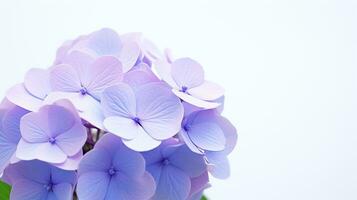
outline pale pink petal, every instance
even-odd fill
[[[38,110],[42,105],[42,99],[37,98],[29,93],[25,88],[23,84],[18,84],[9,89],[6,94],[6,98],[11,102],[27,110],[34,111]]]
[[[81,150],[83,145],[85,144],[87,138],[87,134],[86,129],[81,123],[82,122],[77,122],[71,129],[67,131],[62,133],[56,137],[56,145],[68,156],[73,156]]]
[[[66,64],[61,64],[56,66],[55,66],[51,69],[50,74],[50,79],[51,87],[53,91],[73,92],[77,92],[82,88],[78,72],[71,66]]]
[[[124,76],[124,82],[131,86],[132,87],[136,87],[152,82],[157,82],[159,81],[156,76],[151,73],[147,72],[144,70],[134,70],[127,72]]]
[[[123,44],[123,48],[122,48],[118,57],[123,67],[123,71],[124,73],[129,71],[135,64],[140,54],[140,48],[138,44],[134,42],[127,42]]]
[[[25,76],[24,84],[27,90],[33,95],[40,99],[44,99],[50,91],[51,89],[50,87],[49,74],[48,70],[35,68],[28,71]]]
[[[195,87],[187,90],[190,95],[202,100],[212,101],[217,99],[224,95],[224,89],[220,86],[214,83],[209,81],[205,81],[205,82],[197,87]]]
[[[175,60],[172,64],[171,74],[173,79],[180,88],[185,87],[189,89],[201,85],[204,81],[204,72],[202,66],[197,62],[189,58],[182,58]]]
[[[122,66],[120,62],[116,57],[110,56],[102,56],[93,62],[88,68],[86,76],[86,80],[83,80],[82,84],[88,91],[88,92],[99,100],[100,100],[100,96],[104,89],[109,87],[120,83],[122,79]]]
[[[64,62],[65,63],[72,66],[77,72],[81,81],[83,80],[86,75],[87,71],[89,67],[94,61],[94,57],[86,53],[80,51],[76,51],[75,49],[75,51],[71,51],[71,52],[66,58]]]
[[[158,60],[154,62],[153,63],[153,67],[154,71],[157,75],[159,77],[171,86],[172,88],[180,90],[179,86],[176,83],[172,77],[171,72],[171,64],[166,61],[162,60]]]
[[[183,109],[182,105],[180,101],[176,96],[171,93],[170,89],[161,83],[151,83],[142,86],[138,88],[136,92],[137,110],[137,116],[141,120],[141,124],[146,132],[154,138],[160,140],[168,139],[178,133],[181,128],[181,123],[183,116]]]

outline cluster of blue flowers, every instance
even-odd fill
[[[168,51],[162,52],[151,42],[138,33],[119,34],[109,29],[103,29],[67,42],[59,48],[53,65],[46,69],[32,69],[28,71],[23,82],[10,88],[0,106],[0,178],[12,186],[11,200],[69,200],[75,198],[82,200],[199,200],[204,190],[209,187],[209,174],[217,178],[224,179],[228,177],[230,172],[227,156],[233,151],[237,140],[237,132],[233,125],[222,115],[224,99],[224,89],[215,83],[205,80],[202,65],[190,58],[173,59]]]

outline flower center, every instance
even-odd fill
[[[82,94],[80,95],[86,95],[88,92],[86,88],[84,87],[82,87],[79,92]]]
[[[164,159],[162,162],[163,166],[164,164],[165,166],[170,164],[170,161],[168,159]]]
[[[132,119],[136,124],[141,125],[141,120],[137,117],[133,117]]]
[[[189,125],[184,125],[183,127],[184,131],[188,132],[190,129]]]
[[[182,86],[181,88],[181,92],[186,93],[186,92],[188,89],[188,87],[186,86]]]
[[[47,184],[46,183],[43,187],[48,191],[51,191],[53,187],[53,184],[51,183]]]
[[[48,141],[50,142],[48,143],[54,144],[56,141],[56,139],[51,137],[51,139],[50,137]]]
[[[116,171],[114,167],[112,167],[108,170],[108,174],[111,176],[115,175],[116,173]]]

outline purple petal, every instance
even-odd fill
[[[122,48],[118,57],[123,66],[123,71],[124,73],[129,71],[135,64],[140,54],[140,48],[137,43],[133,42],[125,42]]]
[[[202,109],[193,105],[190,104],[186,102],[182,102],[184,108],[185,114],[184,113],[185,117],[186,117],[193,113],[197,111],[201,111]]]
[[[23,108],[31,111],[35,111],[39,109],[42,105],[42,99],[40,99],[30,94],[25,88],[23,84],[18,84],[9,89],[6,94],[6,98],[11,102],[14,104],[19,106]]]
[[[191,179],[191,189],[190,194],[191,200],[200,199],[202,195],[202,191],[208,187],[210,185],[208,184],[209,180],[208,174],[206,171],[199,176]]]
[[[80,117],[93,125],[101,129],[105,129],[104,128],[102,123],[104,119],[103,112],[102,114],[100,103],[90,96],[88,95],[82,95],[78,93],[56,92],[51,92],[45,100],[44,104],[52,104],[57,101],[63,99],[68,99],[75,107],[78,110]]]
[[[85,154],[81,162],[80,163],[78,171],[80,177],[83,174],[95,172],[103,172],[107,173],[107,171],[111,166],[112,158],[110,152],[107,151],[103,149],[95,149]]]
[[[145,170],[145,161],[142,155],[139,153],[129,149],[123,145],[117,147],[118,149],[113,156],[113,164],[120,172],[125,174],[130,177],[135,178],[139,178],[144,174]]]
[[[85,173],[79,176],[77,187],[77,194],[79,199],[92,200],[96,200],[105,199],[106,194],[107,192],[107,188],[110,182],[110,178],[106,172],[91,172],[89,173]]]
[[[118,34],[114,31],[110,29],[106,28],[98,31],[92,34],[88,42],[88,47],[99,55],[117,55],[120,51],[122,48],[122,44]]]
[[[150,69],[143,69],[139,68],[128,72],[124,75],[124,82],[128,84],[132,87],[139,87],[139,86],[153,82],[159,82],[158,78],[150,71],[149,71]],[[145,68],[149,67],[145,64],[138,64],[140,65],[144,65],[145,67]]]
[[[226,140],[224,134],[222,130],[218,125],[214,123],[210,123],[202,122],[203,123],[192,124],[188,132],[188,135],[194,144],[202,149],[206,150],[215,151],[220,151],[224,150],[226,142]]]
[[[163,169],[165,166],[160,162],[156,163],[148,165],[147,164],[146,170],[151,174],[154,179],[156,183],[159,183],[161,175],[161,173]]]
[[[83,154],[82,150],[81,150],[73,156],[68,157],[64,163],[56,164],[52,164],[55,166],[61,169],[66,170],[77,170],[80,162],[82,160]]]
[[[28,142],[36,143],[47,142],[51,136],[47,134],[51,132],[47,122],[47,115],[40,115],[42,114],[32,112],[22,117],[20,127],[22,138]],[[44,107],[46,108],[42,108],[44,112],[48,107]]]
[[[33,95],[40,99],[44,99],[50,91],[51,90],[49,82],[49,73],[47,70],[41,69],[36,69],[36,68],[28,71],[25,77],[24,84],[27,90]]]
[[[122,78],[122,66],[119,60],[112,56],[102,56],[96,60],[88,67],[85,78],[82,82],[83,86],[87,89],[89,93],[95,97],[96,99],[100,99],[100,96],[104,89],[111,86],[115,85],[121,82]]]
[[[231,123],[229,120],[223,117],[219,117],[218,120],[218,122],[223,131],[225,135],[226,141],[226,146],[224,152],[227,155],[231,153],[235,147],[236,146],[238,137],[236,128]]]
[[[146,132],[156,139],[161,140],[167,139],[177,134],[180,129],[183,116],[183,108],[181,103],[179,99],[173,95],[168,88],[164,86],[160,83],[151,83],[142,86],[138,88],[136,92],[137,106],[137,112],[138,116],[142,122],[141,124]]]
[[[201,65],[195,61],[189,58],[182,58],[174,61],[172,64],[171,74],[174,80],[179,87],[180,88],[185,87],[189,89],[192,88],[199,86],[204,83],[204,73],[203,69]]]
[[[77,181],[77,177],[75,172],[73,171],[69,171],[60,169],[51,165],[47,165],[51,168],[51,180],[53,184],[68,183],[72,184],[70,185],[75,185],[76,181]]]
[[[64,64],[60,64],[60,65],[55,66],[51,69],[50,74],[50,79],[51,87],[53,91],[74,92],[78,92],[82,88],[79,75],[78,73],[72,66]]]
[[[2,136],[6,138],[7,141],[12,143],[16,145],[21,137],[20,128],[20,122],[22,117],[28,113],[30,112],[18,106],[15,106],[3,114],[1,128],[3,132]]]
[[[150,197],[154,195],[155,191],[155,183],[152,177],[149,173],[143,173],[145,174],[140,177],[136,178],[129,177],[124,175],[114,176],[111,180],[108,188],[106,197],[105,199],[111,199],[132,200],[143,200],[150,199]]]
[[[65,132],[64,132],[56,137],[56,144],[65,154],[69,156],[73,156],[79,152],[82,148],[85,143],[87,138],[87,134],[86,129],[80,122],[77,122],[71,129]]]
[[[55,193],[50,191],[50,193],[49,191],[46,199],[47,200],[57,200],[57,198],[55,194]]]
[[[12,186],[12,190],[11,192],[10,199],[22,200],[26,200],[33,199],[43,200],[47,199],[48,192],[45,188],[44,185],[33,181],[25,180],[19,180]]]
[[[138,177],[143,175],[145,171],[145,161],[141,154],[130,149],[125,146],[120,138],[112,134],[105,134],[99,141],[95,146],[94,151],[101,150],[106,150],[112,157],[112,165],[121,172],[131,177]]]
[[[152,199],[155,200],[169,199],[172,200],[180,200],[185,199],[188,197],[190,190],[191,186],[191,182],[189,177],[185,173],[178,169],[174,167],[168,166],[169,167],[164,167],[161,173],[159,181],[157,185],[156,193]]]
[[[29,112],[19,107],[13,107],[8,112],[4,111],[1,113],[0,130],[0,173],[2,173],[5,168],[11,161],[14,156],[14,154],[16,151],[17,144],[21,137],[19,126],[20,126],[20,121],[21,117],[27,113]]]
[[[206,169],[206,165],[203,156],[192,152],[185,145],[181,145],[169,158],[170,164],[180,169],[185,172],[188,176],[192,177],[196,177],[202,174]],[[189,165],[186,163],[190,163]]]
[[[35,182],[44,184],[48,183],[49,179],[50,181],[51,171],[48,164],[35,160],[37,161],[22,161],[15,164],[10,165],[5,171],[5,175],[10,178],[9,182],[13,184],[14,183],[19,180],[24,179],[31,180]]]
[[[131,88],[131,87],[126,84],[119,84],[105,89],[102,95],[101,101],[102,107],[104,114],[106,117],[115,116],[130,117],[135,116],[136,110],[136,103],[134,91]]]
[[[190,95],[202,100],[206,100],[211,101],[217,99],[222,96],[224,95],[224,89],[220,86],[212,82],[206,81],[204,83],[196,87],[187,90]]]
[[[0,176],[10,162],[10,160],[14,154],[16,150],[16,145],[14,144],[8,144],[8,143],[0,134]],[[0,133],[1,134],[2,134],[1,130]]]
[[[199,154],[203,154],[203,150],[199,149],[192,141],[188,135],[186,131],[182,130],[181,130],[178,135],[179,135],[179,138],[187,145],[189,149],[195,153]]]
[[[47,135],[54,138],[67,131],[77,123],[81,121],[80,120],[77,113],[76,114],[72,108],[68,109],[60,105],[59,105],[53,104],[55,105],[48,105],[44,106],[36,113],[31,113],[25,116],[27,120],[26,123],[30,123],[32,122],[35,126],[37,123],[37,127],[42,128],[45,132],[46,130]],[[73,106],[70,103],[71,107]],[[63,101],[65,100],[60,100]]]
[[[73,196],[73,188],[71,184],[67,183],[62,183],[53,186],[53,192],[56,198],[56,199],[61,200],[72,200]]]
[[[194,97],[186,93],[181,92],[177,90],[173,89],[172,92],[181,99],[186,102],[195,106],[200,107],[198,108],[211,109],[216,108],[220,106],[220,103],[205,101]]]
[[[144,152],[143,153],[144,159],[145,157],[146,165],[149,166],[156,163],[160,162],[163,158],[163,156],[161,152],[163,147],[163,142],[160,146],[150,151]]]
[[[153,68],[159,77],[171,86],[172,88],[180,90],[181,89],[176,83],[172,77],[171,72],[172,69],[171,64],[166,61],[160,60],[158,60],[153,63]]]
[[[24,160],[32,160],[36,159],[47,162],[54,163],[63,163],[67,159],[67,155],[56,145],[51,144],[50,142],[38,143],[30,143],[22,139],[21,139],[17,147],[16,155],[19,159]]]
[[[81,81],[82,81],[87,72],[86,72],[91,64],[94,62],[94,58],[90,55],[83,52],[78,51],[74,50],[76,51],[72,51],[66,58],[64,62],[65,63],[73,67],[77,72]]]
[[[206,152],[207,159],[210,164],[208,167],[209,171],[215,178],[222,179],[227,179],[230,175],[230,167],[229,162],[225,154],[221,152]]]

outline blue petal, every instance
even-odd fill
[[[89,39],[88,46],[91,50],[95,51],[98,55],[115,55],[119,53],[122,48],[122,44],[118,34],[114,31],[110,29],[106,28],[98,31],[92,34],[91,38]]]
[[[199,154],[193,153],[187,146],[183,145],[182,144],[169,158],[169,160],[171,164],[185,172],[188,176],[193,177],[195,177],[201,175],[206,169],[206,165],[203,156]]]
[[[71,200],[73,197],[73,186],[71,184],[67,183],[62,183],[53,186],[53,192],[57,200]]]
[[[157,184],[157,187],[155,195],[152,200],[161,200],[165,199],[176,200],[182,200],[187,198],[189,194],[191,186],[191,182],[189,176],[179,169],[171,166],[166,166],[168,167],[164,167],[161,173],[160,180]]]
[[[110,180],[110,178],[108,174],[104,172],[93,172],[89,173],[86,173],[79,176],[77,187],[77,194],[79,199],[90,200],[101,200],[105,199],[105,197]]]
[[[28,199],[35,200],[47,200],[48,191],[45,189],[44,185],[39,183],[27,180],[21,180],[12,185],[12,190],[10,196],[10,200],[30,200]]]
[[[152,196],[154,195],[155,189],[155,182],[152,177],[149,173],[145,173],[143,176],[136,178],[130,177],[123,175],[114,176],[111,180],[107,191],[106,200],[114,200],[118,199],[123,200],[144,200],[148,199]]]

